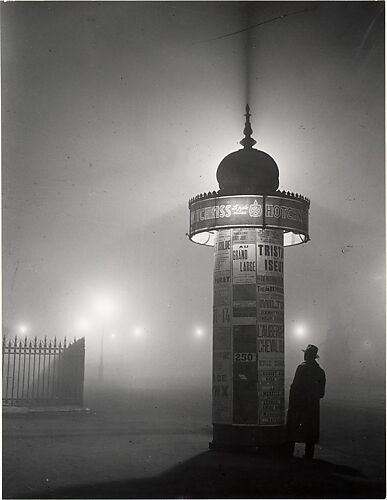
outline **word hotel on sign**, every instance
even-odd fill
[[[308,213],[304,211],[297,208],[293,208],[284,206],[267,204],[265,208],[265,217],[271,217],[279,219],[285,219],[292,220],[303,223],[307,221],[308,217]]]

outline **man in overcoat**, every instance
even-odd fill
[[[313,459],[315,445],[319,440],[320,414],[320,399],[324,397],[326,379],[324,370],[318,364],[316,360],[318,348],[310,343],[304,351],[304,362],[297,367],[293,382],[291,384],[289,396],[289,405],[287,417],[287,428],[289,447],[289,453],[293,456],[295,442],[306,443],[304,459]]]

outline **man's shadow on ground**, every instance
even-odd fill
[[[385,489],[383,484],[370,482],[357,470],[347,466],[338,465],[319,459],[309,461],[299,458],[269,453],[235,453],[211,450],[204,452],[156,477],[75,486],[25,495],[20,498],[165,498],[385,498]]]

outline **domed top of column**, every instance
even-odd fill
[[[248,194],[272,194],[278,189],[279,181],[279,170],[277,165],[273,158],[264,152],[253,148],[256,142],[251,136],[253,132],[251,126],[249,105],[246,105],[246,119],[244,131],[245,137],[239,142],[244,148],[231,153],[222,160],[218,167],[216,175],[220,190],[219,195]]]

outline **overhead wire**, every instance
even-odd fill
[[[222,39],[243,33],[263,25],[280,20],[284,19],[288,17],[300,14],[307,12],[315,11],[317,9],[317,5],[312,7],[309,7],[298,11],[287,13],[289,14],[284,14],[256,23],[236,31],[222,35],[209,39],[203,40],[195,43],[205,43]]]

